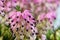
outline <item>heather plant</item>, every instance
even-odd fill
[[[58,31],[60,24],[59,22],[60,22],[59,19],[60,21],[60,10],[59,12],[60,8],[60,1],[58,0],[0,0],[0,40],[60,40],[58,35],[59,33],[59,29]]]

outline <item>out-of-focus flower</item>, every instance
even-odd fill
[[[46,40],[46,35],[42,34],[42,40]]]
[[[0,6],[4,5],[3,4],[2,0],[1,2],[0,0]]]
[[[47,2],[54,2],[56,0],[47,0]]]
[[[48,21],[52,21],[51,22],[55,19],[56,19],[56,14],[53,10],[52,12],[50,12],[46,14],[46,18],[50,20]]]
[[[45,15],[47,14],[43,13],[38,16],[38,20],[41,21],[45,19]]]
[[[34,4],[35,3],[38,4],[36,3],[41,3],[45,1],[45,0],[44,1],[40,0],[32,0]]]
[[[38,16],[38,20],[41,21],[45,19],[46,18],[50,21],[52,22],[55,18],[56,20],[56,13],[53,11],[52,11],[48,13],[43,13]]]
[[[3,9],[7,12],[11,11],[12,8],[11,1],[7,1],[6,4],[5,9]]]

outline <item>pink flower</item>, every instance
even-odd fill
[[[15,14],[17,14],[15,12],[17,11],[12,11],[9,13],[9,17],[11,17]]]
[[[53,2],[57,0],[55,0],[47,0],[47,2],[50,2],[48,3]]]
[[[46,14],[46,19],[47,17],[50,21],[54,21],[52,20],[56,19],[56,15],[55,11],[51,11],[53,12],[50,12]]]
[[[44,20],[46,14],[44,13],[43,13],[39,15],[38,18],[39,22],[43,20]]]
[[[13,2],[17,2],[17,0],[10,0]]]
[[[10,2],[12,1],[8,1],[6,4],[7,7],[10,7],[12,3]]]
[[[42,39],[40,40],[46,40],[46,35],[42,34]]]
[[[17,11],[13,11],[9,13],[9,18],[8,18],[10,20],[10,25],[13,32],[13,33],[18,32],[18,29],[20,29],[21,32],[21,30],[23,31],[26,30],[26,32],[29,32],[29,35],[31,35],[34,36],[34,34],[36,34],[38,31],[37,31],[37,28],[35,27],[36,22],[33,16],[32,15],[28,10],[24,10],[24,12],[22,13]],[[20,28],[21,28],[21,29]],[[23,29],[23,30],[22,29]],[[17,31],[16,30],[17,30]]]
[[[33,0],[34,3],[42,3],[44,1],[42,0]]]
[[[4,5],[3,4],[2,0],[1,2],[0,0],[0,6]]]
[[[13,7],[17,7],[15,6],[20,5],[20,2],[18,1],[12,1],[12,4],[15,4],[11,6]]]
[[[16,22],[20,22],[20,20],[21,12],[20,12],[13,11],[9,13],[10,22],[11,26],[15,27],[13,26],[17,24]]]
[[[33,23],[36,22],[34,18],[31,13],[27,10],[26,9],[23,13],[23,18],[26,19],[27,23],[28,22],[30,26],[29,29],[30,27],[34,28],[35,24]]]
[[[1,6],[0,5],[0,10],[4,10],[5,8]]]
[[[11,6],[11,1],[7,1],[5,4],[3,4],[3,6],[2,6],[4,9],[3,9],[5,12],[8,12],[11,11],[12,6]],[[4,2],[3,2],[4,3]]]
[[[51,11],[51,12],[45,14],[45,13],[40,14],[38,17],[38,21],[40,22],[46,18],[47,20],[48,18],[48,23],[49,21],[52,25],[52,22],[56,19],[56,15],[55,11]]]
[[[30,10],[26,10],[22,13],[24,14],[22,15],[27,17],[24,17],[28,19],[29,17],[34,18],[30,12],[28,11]]]

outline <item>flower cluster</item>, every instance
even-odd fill
[[[14,36],[16,40],[22,40],[26,39],[29,40],[30,39],[31,40],[35,40],[37,36],[38,37],[42,39],[42,40],[46,40],[46,36],[45,35],[47,30],[52,29],[54,25],[53,24],[54,19],[55,21],[57,14],[56,16],[57,12],[56,14],[56,8],[59,6],[60,2],[59,0],[58,1],[56,0],[43,0],[45,1],[41,0],[0,0],[0,23],[10,24],[8,25],[10,25],[10,29],[13,35],[13,38]],[[7,21],[8,21],[8,22],[7,23]],[[41,33],[41,31],[42,31],[42,32]],[[42,34],[42,35],[41,36],[41,34]],[[25,37],[26,37],[27,38],[25,38]]]
[[[17,34],[21,36],[19,37],[26,35],[28,37],[30,37],[30,40],[34,40],[36,36],[37,30],[36,25],[35,27],[36,23],[36,22],[34,18],[28,10],[25,10],[23,13],[15,11],[10,12],[9,15],[8,19],[9,21],[9,25],[11,26],[11,30],[13,34]],[[19,38],[23,40],[25,38]],[[16,37],[18,36],[16,35],[15,35]],[[32,37],[32,38],[31,39],[31,37]],[[18,40],[18,39],[17,38],[17,40]]]

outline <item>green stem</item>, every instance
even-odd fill
[[[54,40],[56,40],[56,31],[54,31]]]

